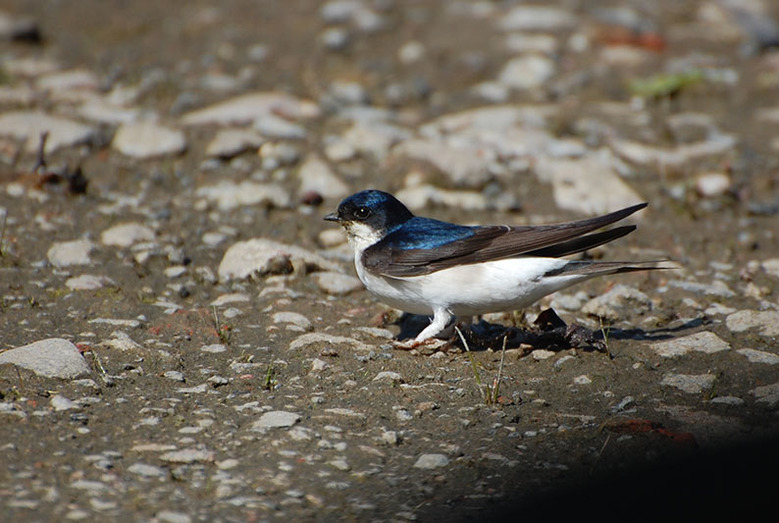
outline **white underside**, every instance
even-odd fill
[[[455,316],[473,316],[493,312],[521,309],[552,293],[588,279],[594,275],[568,274],[553,276],[543,276],[569,263],[566,259],[539,257],[526,257],[502,259],[489,262],[455,267],[420,276],[399,278],[380,276],[367,272],[361,262],[362,251],[379,239],[365,230],[353,229],[349,231],[349,240],[355,251],[355,265],[359,277],[369,292],[388,305],[406,312],[434,316],[432,323],[415,340],[420,341],[440,334]]]

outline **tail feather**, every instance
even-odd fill
[[[656,261],[636,262],[624,262],[616,261],[612,262],[592,261],[571,261],[562,267],[546,273],[545,276],[571,275],[581,275],[594,276],[623,273],[652,270],[664,270],[673,269],[674,267],[658,265],[668,260],[654,260]]]

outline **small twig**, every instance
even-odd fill
[[[47,167],[45,156],[45,146],[49,135],[49,131],[43,131],[40,136],[39,146],[37,154],[36,164],[33,168],[33,172],[38,174],[42,174],[42,171]]]
[[[487,399],[484,391],[482,386],[482,382],[478,370],[473,354],[470,350],[467,342],[463,334],[457,325],[455,326],[455,330],[460,338],[468,355],[475,378],[480,392],[486,403]]]
[[[501,353],[501,358],[500,362],[497,376],[493,382],[492,393],[493,398],[494,402],[498,401],[500,385],[502,377],[502,371],[503,371],[508,335],[504,336]]]

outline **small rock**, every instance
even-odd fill
[[[447,466],[449,464],[449,460],[446,455],[431,453],[421,455],[413,465],[414,468],[427,469],[433,469]]]
[[[47,253],[47,257],[50,263],[56,267],[64,267],[76,265],[86,265],[92,262],[89,255],[94,247],[91,241],[85,240],[73,240],[75,241],[59,242],[54,243]]]
[[[731,181],[729,176],[723,173],[708,173],[706,174],[702,174],[696,177],[695,184],[696,189],[699,194],[704,197],[716,197],[724,194],[731,188]]]
[[[159,460],[171,463],[185,463],[208,462],[214,462],[214,451],[203,450],[191,448],[192,449],[186,449],[167,452],[159,456]]]
[[[246,151],[259,149],[265,141],[262,135],[255,131],[243,129],[223,129],[218,131],[216,135],[207,146],[205,151],[207,156],[228,159],[241,154]]]
[[[143,225],[136,223],[124,223],[112,227],[104,231],[101,235],[101,242],[105,245],[125,248],[139,242],[149,242],[155,240],[155,234],[153,230]]]
[[[332,198],[336,199],[341,198],[349,194],[349,186],[337,176],[324,161],[315,155],[311,155],[300,167],[298,174],[300,181],[300,186],[299,191],[301,194],[311,191],[315,192],[326,198]]]
[[[65,286],[72,290],[94,290],[102,288],[106,286],[115,286],[115,282],[106,276],[90,275],[80,275],[82,276],[72,277],[65,281]]]
[[[296,271],[309,270],[320,270],[339,271],[339,265],[317,254],[297,246],[288,245],[265,239],[257,238],[235,244],[228,249],[219,265],[218,272],[220,280],[242,279],[258,273],[262,275],[273,273],[278,266],[279,260],[286,260],[291,269]]]
[[[647,295],[632,287],[622,284],[618,284],[606,293],[590,300],[581,309],[582,312],[611,321],[615,321],[626,315],[635,314],[641,314],[650,311],[652,307],[651,299]]]
[[[678,338],[660,342],[654,343],[651,346],[660,356],[670,358],[686,355],[692,351],[696,351],[711,354],[730,349],[730,345],[712,332],[705,331]]]
[[[277,184],[267,184],[245,181],[238,183],[223,181],[218,184],[202,187],[196,191],[196,195],[215,203],[220,210],[227,211],[244,206],[262,205],[271,208],[288,208],[291,204],[291,199],[287,191]]]
[[[144,159],[167,155],[177,155],[183,153],[187,146],[186,139],[180,131],[167,128],[152,122],[138,122],[121,125],[114,136],[112,143],[112,147],[124,155],[140,159]]]
[[[312,277],[320,289],[328,294],[341,296],[360,290],[363,286],[362,282],[357,278],[336,272],[329,271],[313,273]]]
[[[167,471],[160,467],[155,466],[142,463],[134,463],[127,468],[128,472],[144,477],[159,477],[161,478],[167,476]]]
[[[386,382],[390,383],[394,385],[396,384],[405,383],[404,379],[399,373],[390,371],[382,371],[375,376],[372,381],[377,382]]]
[[[521,90],[528,90],[543,87],[555,73],[555,63],[550,59],[543,56],[532,54],[528,54],[510,60],[499,73],[498,82],[511,88]]]
[[[278,92],[259,92],[242,95],[216,104],[206,108],[194,111],[183,116],[182,121],[183,125],[232,124],[240,125],[252,123],[261,117],[273,114],[281,115],[286,118],[297,120],[318,117],[320,113],[319,108],[312,102],[299,99],[289,94]]]
[[[298,350],[313,345],[323,345],[330,347],[344,348],[349,347],[356,350],[365,351],[371,351],[373,347],[353,338],[332,335],[323,333],[314,332],[301,335],[291,342],[289,346],[289,350]]]
[[[555,7],[551,7],[528,5],[522,5],[511,8],[505,15],[500,18],[499,27],[505,31],[537,31],[569,29],[580,23],[575,15],[569,11]]]
[[[717,377],[713,374],[695,375],[671,374],[666,374],[660,383],[666,386],[671,386],[691,394],[697,394],[712,388]]]
[[[282,311],[273,314],[272,319],[273,323],[285,323],[294,325],[304,330],[308,330],[312,328],[310,320],[303,315],[295,312]]]
[[[779,383],[773,383],[775,384],[757,387],[749,392],[755,396],[758,403],[767,403],[771,409],[779,403]]]
[[[51,116],[41,112],[8,112],[0,116],[0,136],[10,136],[25,141],[25,150],[29,153],[36,153],[39,148],[41,136],[44,132],[48,133],[45,148],[45,154],[49,155],[59,149],[89,142],[93,140],[97,133],[93,128],[63,118]]]
[[[765,311],[743,310],[732,314],[726,317],[726,327],[733,332],[743,332],[755,328],[760,328],[760,335],[771,337],[779,336],[779,311],[769,310]]]
[[[56,338],[50,338],[0,353],[0,364],[12,364],[32,371],[41,376],[66,379],[73,379],[83,377],[90,374],[90,368],[76,346],[67,340]]]
[[[763,351],[745,348],[737,350],[736,352],[743,355],[752,363],[762,363],[771,365],[775,365],[779,364],[779,355]]]
[[[295,413],[283,411],[271,411],[263,414],[258,420],[253,423],[250,430],[255,431],[263,431],[272,428],[278,428],[291,427],[301,420],[301,416]]]
[[[69,410],[77,407],[70,399],[58,394],[51,397],[50,404],[55,411]]]

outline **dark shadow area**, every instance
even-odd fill
[[[713,450],[699,451],[667,459],[653,465],[632,467],[623,472],[594,476],[591,481],[566,484],[535,497],[527,497],[521,501],[487,507],[477,516],[484,521],[498,521],[577,520],[583,517],[593,518],[598,521],[674,521],[683,519],[689,521],[754,521],[771,520],[775,517],[777,496],[779,492],[779,437],[774,437],[732,445]]]
[[[506,339],[506,348],[528,347],[528,353],[535,349],[542,349],[558,351],[574,348],[607,352],[607,339],[647,341],[660,341],[670,339],[684,334],[691,330],[706,324],[702,319],[694,319],[672,328],[660,328],[650,331],[638,328],[624,329],[606,327],[602,330],[590,330],[575,323],[567,324],[551,309],[545,309],[539,315],[533,325],[528,328],[506,326],[481,320],[472,324],[457,324],[468,343],[468,349],[473,351],[500,350]],[[430,322],[430,317],[405,313],[394,323],[401,328],[396,340],[405,340],[415,338]],[[459,335],[455,333],[449,339],[453,347],[464,348]]]

